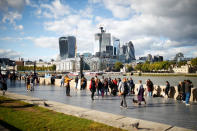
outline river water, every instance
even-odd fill
[[[104,75],[105,78],[109,77],[113,79],[116,78],[121,78],[121,79],[125,77],[128,78],[133,77],[131,78],[135,81],[133,82],[137,84],[139,80],[142,80],[142,84],[143,83],[145,84],[147,79],[149,79],[156,85],[165,85],[167,80],[168,82],[169,80],[170,85],[173,86],[177,86],[179,82],[179,81],[188,80],[192,81],[192,82],[195,88],[196,86],[197,88],[197,77],[193,77],[181,76],[131,76],[115,75]],[[89,81],[91,78],[91,76],[85,76]],[[98,76],[98,77],[100,80],[102,76]]]

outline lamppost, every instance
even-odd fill
[[[36,76],[36,61],[34,61],[34,76]]]

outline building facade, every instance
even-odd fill
[[[76,38],[73,36],[69,36],[65,37],[60,37],[59,40],[59,45],[60,55],[61,59],[72,58],[76,57],[75,56],[76,42]]]

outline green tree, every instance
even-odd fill
[[[126,65],[128,72],[130,72],[134,70],[132,66],[133,65]]]
[[[140,63],[135,66],[135,70],[140,71],[142,70],[142,65],[144,65]]]
[[[180,67],[188,63],[185,61],[181,61],[179,62],[178,63],[178,67]]]
[[[193,67],[197,67],[197,57],[191,60],[191,64]]]
[[[123,68],[123,64],[120,62],[116,62],[114,66],[114,67],[116,71],[120,71],[121,68]]]

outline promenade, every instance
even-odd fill
[[[162,123],[174,126],[182,127],[190,129],[197,130],[197,124],[196,126],[197,116],[197,103],[192,103],[191,106],[185,106],[185,104],[181,102],[178,102],[173,99],[155,98],[146,98],[147,101],[146,105],[139,106],[132,104],[132,98],[137,96],[131,96],[127,97],[128,109],[123,109],[119,107],[120,103],[120,99],[117,95],[116,97],[112,96],[107,96],[103,98],[95,96],[95,101],[92,101],[90,97],[90,92],[86,90],[87,91],[77,91],[72,88],[71,91],[71,97],[66,97],[65,87],[58,87],[49,85],[47,86],[41,85],[35,87],[35,91],[31,92],[27,92],[23,80],[22,82],[16,81],[17,82],[8,83],[8,91],[11,92],[24,95],[38,98],[62,103],[87,109],[110,113],[115,115],[119,115],[125,117],[140,119],[155,122]]]

